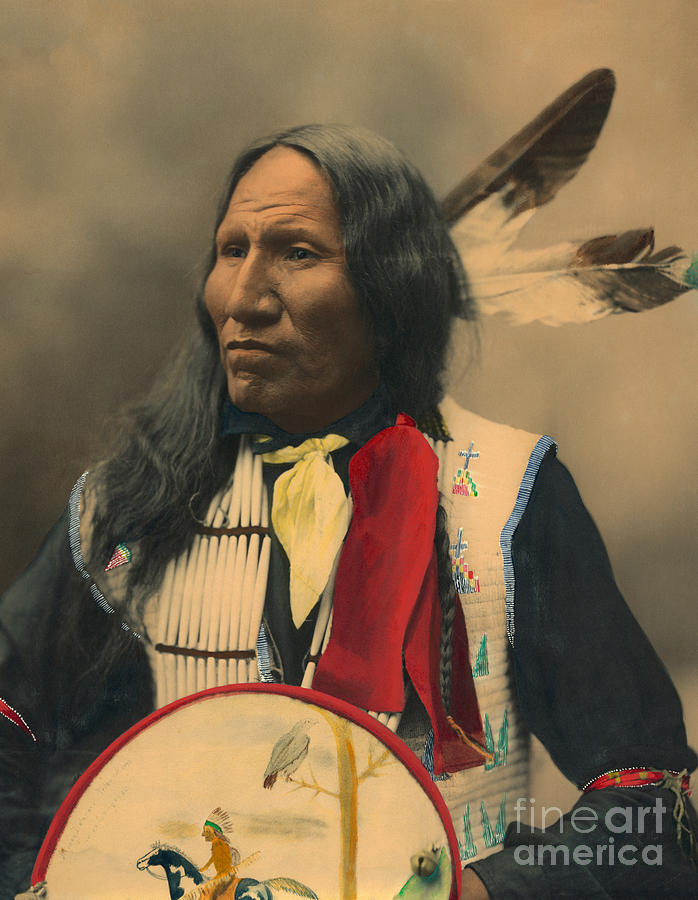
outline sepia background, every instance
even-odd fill
[[[611,66],[619,79],[614,104],[597,148],[579,175],[529,226],[527,243],[537,245],[653,224],[659,246],[674,243],[698,251],[698,92],[693,0],[536,0],[535,4],[509,0],[175,0],[26,0],[1,5],[2,63],[2,321],[0,347],[2,549],[0,578],[3,588],[29,562],[48,528],[61,513],[73,482],[99,451],[103,424],[113,410],[143,391],[192,321],[192,297],[211,232],[215,201],[233,156],[247,140],[280,127],[310,121],[339,121],[367,126],[392,139],[420,167],[437,193],[442,194],[567,86],[594,67]],[[681,688],[693,742],[698,743],[697,618],[692,574],[696,555],[696,329],[698,293],[693,292],[665,308],[638,316],[620,316],[587,326],[513,328],[496,320],[481,322],[477,361],[462,325],[456,337],[450,387],[459,401],[490,418],[554,436],[606,541],[619,585]]]

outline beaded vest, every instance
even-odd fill
[[[513,819],[516,798],[529,796],[529,745],[527,729],[519,714],[510,652],[514,639],[514,610],[515,588],[511,552],[511,539],[524,511],[542,458],[553,444],[552,440],[494,423],[458,407],[452,399],[446,398],[440,408],[453,440],[433,447],[439,459],[439,490],[448,516],[453,578],[463,606],[475,685],[489,750],[495,755],[492,763],[462,771],[437,782],[453,818],[463,863],[490,855],[502,841],[507,823]]]
[[[518,712],[509,650],[514,641],[514,578],[510,541],[524,511],[539,465],[553,441],[484,420],[446,397],[440,409],[453,440],[430,442],[439,460],[439,491],[448,516],[453,580],[463,605],[476,690],[493,763],[436,779],[453,818],[463,863],[491,854],[502,840],[517,798],[528,795],[528,734]],[[242,435],[235,468],[229,483],[213,500],[189,550],[168,564],[158,593],[148,601],[143,631],[155,683],[158,708],[187,694],[223,684],[272,679],[270,655],[262,622],[270,551],[268,528],[269,503],[262,476],[262,459],[250,452],[248,438]],[[71,547],[77,569],[88,582],[94,599],[108,612],[121,605],[129,563],[139,548],[118,544],[104,572],[88,574],[84,562],[89,556],[94,496],[82,476],[71,496]],[[423,729],[398,728],[398,735],[430,766],[430,735]],[[329,637],[329,630],[318,638],[320,649]]]

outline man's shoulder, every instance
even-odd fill
[[[458,405],[452,397],[446,397],[440,405],[440,411],[452,440],[437,447],[440,465],[440,491],[450,496],[451,502],[474,513],[477,504],[479,517],[486,511],[494,526],[500,530],[509,519],[515,504],[525,507],[540,466],[546,454],[555,452],[556,444],[552,438],[492,421]]]
[[[473,441],[485,442],[489,447],[504,451],[515,452],[519,449],[525,451],[528,447],[530,452],[544,436],[488,419],[459,405],[452,396],[446,395],[439,405],[444,422],[455,444]]]

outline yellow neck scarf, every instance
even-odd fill
[[[330,434],[323,438],[309,438],[297,447],[288,447],[262,454],[263,461],[274,464],[296,463],[293,467],[279,476],[274,484],[271,513],[273,528],[290,561],[290,604],[294,624],[298,629],[316,603],[325,587],[350,523],[350,508],[341,478],[335,472],[329,453],[348,444],[348,438]]]

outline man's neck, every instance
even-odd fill
[[[359,446],[365,443],[379,431],[394,424],[398,410],[393,409],[386,389],[381,385],[375,393],[362,405],[325,428],[315,432],[295,433],[286,431],[261,414],[243,411],[237,408],[228,397],[222,407],[221,431],[222,435],[235,434],[266,434],[271,440],[253,448],[255,452],[272,450],[287,446],[299,446],[305,439],[323,437],[328,434],[339,434]]]

